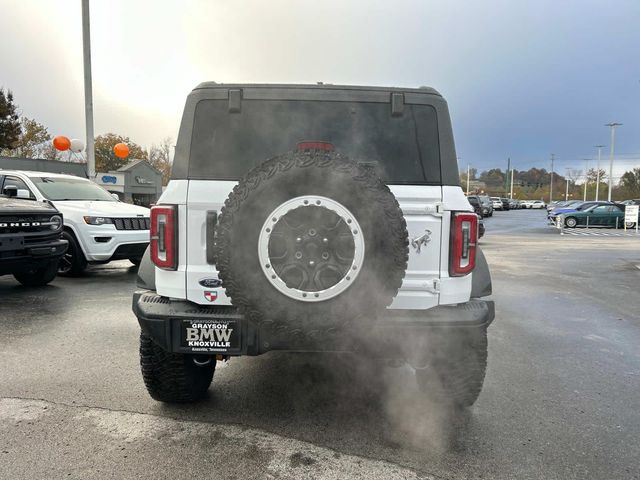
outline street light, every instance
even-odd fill
[[[599,194],[600,172],[601,150],[601,148],[605,147],[605,145],[596,145],[595,148],[598,148],[598,155],[597,170],[596,189],[596,193],[595,200],[598,201],[599,199]]]
[[[610,123],[604,125],[609,126],[611,131],[611,135],[610,158],[609,171],[608,194],[608,201],[611,201],[612,193],[612,176],[613,178],[612,172],[614,151],[615,133],[615,127],[623,125],[624,124],[614,122]]]
[[[468,164],[467,171],[467,179],[466,192],[467,196],[469,195],[470,185],[470,164]]]
[[[551,163],[550,184],[550,192],[549,203],[551,204],[553,200],[553,186],[554,168],[554,164],[555,154],[551,153]]]
[[[584,196],[583,201],[585,201],[586,203],[587,197],[588,175],[588,167],[590,159],[584,159],[586,163],[585,166],[585,173],[584,192]]]
[[[91,61],[90,32],[90,19],[89,0],[81,0],[82,20],[83,48],[84,83],[86,138],[87,174],[92,181],[95,177],[95,165],[93,111],[92,84]]]

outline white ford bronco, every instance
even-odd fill
[[[170,183],[151,213],[151,242],[140,267],[133,308],[141,327],[140,350],[142,377],[152,398],[167,402],[196,401],[207,394],[217,362],[241,355],[259,355],[274,350],[302,352],[352,352],[412,366],[420,390],[461,408],[473,405],[481,390],[487,361],[487,328],[495,316],[493,302],[480,299],[492,294],[489,270],[478,245],[478,221],[460,186],[448,106],[440,94],[431,88],[410,89],[321,85],[228,85],[203,82],[188,95],[179,133]]]

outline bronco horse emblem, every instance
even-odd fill
[[[421,248],[423,245],[425,246],[430,242],[431,238],[431,231],[427,229],[422,235],[415,237],[411,240],[411,246],[416,249],[416,253],[419,254],[421,253]]]

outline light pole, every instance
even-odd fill
[[[568,201],[569,183],[569,168],[567,168],[566,188],[565,193],[565,201]]]
[[[550,185],[550,192],[549,203],[552,203],[553,199],[553,186],[554,168],[554,164],[555,154],[551,153],[551,164]]]
[[[82,12],[83,52],[84,74],[85,117],[86,127],[86,143],[87,165],[87,174],[92,181],[95,177],[95,160],[94,135],[93,114],[92,91],[91,57],[90,38],[90,21],[89,0],[81,0]]]
[[[513,199],[513,193],[514,175],[514,170],[512,167],[511,172],[511,177],[510,194],[510,199]]]
[[[604,125],[609,126],[611,131],[610,159],[609,168],[608,194],[608,201],[611,201],[612,195],[613,177],[612,172],[614,152],[615,132],[615,127],[623,125],[620,123],[613,122]]]
[[[467,181],[466,192],[467,196],[469,195],[470,185],[470,164],[468,164],[467,173]]]
[[[588,175],[588,171],[589,159],[584,159],[586,163],[585,164],[585,172],[584,191],[584,196],[583,201],[587,202],[586,201],[587,197]]]
[[[598,201],[599,199],[599,193],[600,173],[601,151],[601,149],[606,146],[604,145],[597,145],[594,147],[598,148],[598,153],[597,170],[596,189],[596,193],[595,200]]]

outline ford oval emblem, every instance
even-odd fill
[[[216,288],[221,286],[222,284],[221,280],[220,280],[216,278],[206,278],[199,281],[200,285],[206,288]]]

